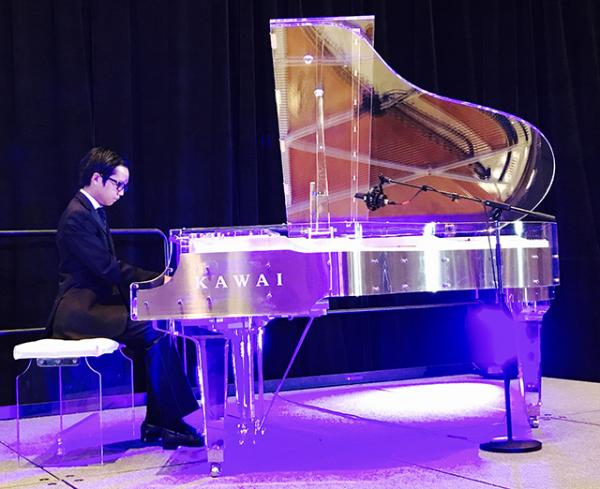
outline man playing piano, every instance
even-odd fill
[[[184,417],[198,409],[198,405],[182,367],[179,357],[168,336],[153,329],[150,322],[131,321],[128,309],[128,289],[131,282],[149,280],[158,274],[126,264],[115,256],[114,246],[106,221],[105,207],[113,205],[127,192],[129,173],[125,160],[115,152],[109,149],[98,147],[90,150],[81,160],[80,175],[80,189],[70,202],[60,218],[57,234],[57,244],[59,256],[59,290],[48,325],[52,337],[66,339],[105,337],[111,338],[145,355],[147,388],[147,413],[141,428],[142,441],[162,441],[163,448],[175,448],[180,445],[191,446],[204,446],[203,437],[183,421]]]

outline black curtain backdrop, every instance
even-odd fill
[[[131,192],[109,212],[112,227],[156,227],[163,228],[271,224],[285,221],[269,30],[269,18],[363,15],[376,15],[375,47],[393,69],[415,85],[442,95],[473,102],[518,115],[540,128],[554,147],[557,169],[553,188],[540,210],[558,215],[562,285],[543,326],[543,358],[545,375],[600,381],[600,335],[598,305],[600,203],[593,185],[599,175],[600,133],[596,115],[600,113],[600,8],[594,0],[391,0],[387,1],[317,0],[261,1],[243,0],[185,1],[149,0],[0,0],[0,229],[54,228],[61,212],[77,188],[77,162],[92,145],[111,146],[131,160]],[[465,348],[460,327],[446,327],[453,321],[461,323],[461,313],[417,312],[388,315],[362,315],[320,319],[301,355],[297,375],[398,367],[397,358],[410,357],[417,350],[426,351],[425,359],[408,361],[414,365],[432,360],[452,362],[457,356],[446,352],[452,342],[461,354]],[[43,323],[56,289],[56,254],[51,240],[4,239],[0,241],[0,330]],[[303,322],[275,324],[267,345],[283,358],[289,354]],[[145,243],[123,252],[143,265],[160,266],[160,245]],[[8,340],[3,336],[1,356],[9,358]],[[272,367],[271,376],[282,375]]]

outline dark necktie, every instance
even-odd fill
[[[104,208],[100,206],[96,211],[98,215],[100,223],[101,223],[106,233],[105,239],[108,247],[110,251],[114,254],[114,246],[110,235],[110,231],[108,227],[106,212]]]
[[[108,230],[107,218],[105,209],[103,207],[99,207],[96,211],[97,211],[98,215],[103,226],[105,230],[109,231]]]

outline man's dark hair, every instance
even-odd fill
[[[110,149],[102,147],[95,147],[90,150],[82,159],[80,163],[80,172],[79,183],[82,188],[90,184],[93,174],[97,172],[101,175],[104,183],[113,174],[116,166],[127,166],[127,161],[114,151]]]

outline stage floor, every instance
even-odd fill
[[[470,375],[346,386],[285,392],[275,402],[267,422],[266,432],[252,443],[239,444],[236,429],[235,406],[230,404],[225,461],[221,478],[210,479],[205,449],[181,448],[175,451],[163,451],[159,445],[145,445],[132,437],[129,411],[120,409],[105,411],[105,466],[83,466],[76,459],[57,458],[50,435],[55,418],[36,418],[29,427],[40,440],[34,453],[27,453],[27,459],[18,458],[15,449],[15,420],[0,421],[0,488],[141,488],[148,489],[168,487],[263,488],[445,488],[468,489],[487,488],[600,489],[600,384],[547,378],[543,382],[543,414],[540,429],[530,430],[520,406],[517,384],[513,381],[514,429],[516,437],[535,437],[543,443],[542,451],[522,454],[499,454],[480,451],[479,444],[506,433],[502,384]],[[72,437],[83,439],[89,434],[91,414],[72,418],[77,422],[67,430]],[[137,423],[143,418],[144,408],[137,408]]]

